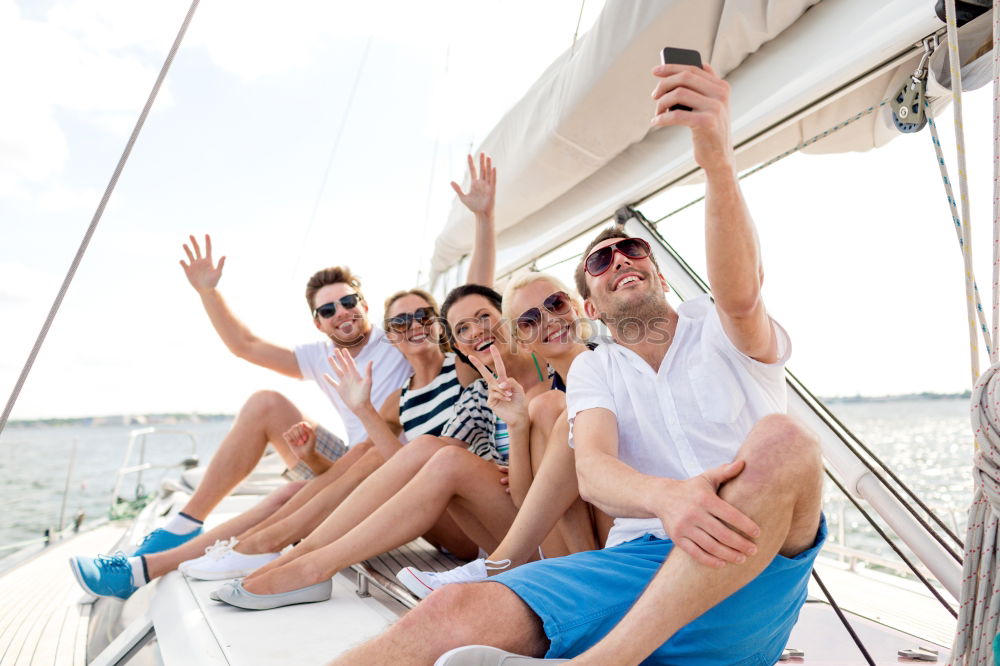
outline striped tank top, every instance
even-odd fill
[[[449,352],[445,356],[444,362],[439,373],[432,382],[418,389],[409,389],[411,378],[401,389],[399,418],[407,441],[411,441],[418,436],[424,434],[438,436],[455,413],[455,406],[462,389],[458,379],[455,362],[456,358],[454,354]]]

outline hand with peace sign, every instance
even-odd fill
[[[205,239],[205,256],[202,257],[200,246],[193,235],[189,236],[193,250],[185,243],[183,248],[190,263],[185,263],[182,259],[180,263],[190,284],[200,293],[210,291],[216,287],[221,277],[223,267],[225,260],[224,256],[220,258],[217,266],[213,265],[211,237],[206,234]]]
[[[470,360],[485,380],[489,390],[487,405],[512,429],[528,426],[527,402],[523,387],[514,379],[507,376],[504,364],[495,344],[490,349],[496,371],[496,376],[479,359],[469,356]]]
[[[468,209],[477,216],[492,217],[494,209],[496,190],[496,169],[492,164],[492,158],[480,153],[478,174],[473,156],[470,153],[467,157],[470,175],[470,186],[468,192],[464,192],[459,184],[452,180],[451,185],[459,198]]]
[[[372,408],[370,400],[372,385],[372,361],[368,362],[364,377],[360,374],[353,358],[348,352],[337,347],[328,358],[329,365],[337,377],[336,381],[330,374],[324,374],[324,378],[336,391],[347,407],[356,413],[366,408]]]

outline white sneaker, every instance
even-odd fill
[[[549,659],[526,657],[488,646],[475,645],[456,648],[445,653],[435,661],[434,666],[524,666],[536,664],[560,664],[567,663],[567,659]]]
[[[444,572],[421,571],[411,567],[405,567],[396,574],[397,579],[415,595],[421,600],[443,585],[454,583],[470,583],[486,581],[488,577],[488,570],[502,570],[510,567],[510,560],[493,561],[480,558],[466,564]]]
[[[204,556],[185,562],[179,569],[188,577],[203,580],[220,580],[245,576],[279,557],[280,553],[250,554],[243,554],[234,550],[237,539],[233,538],[226,542],[217,542],[214,546],[207,549]]]
[[[235,536],[229,539],[216,540],[214,544],[204,549],[205,556],[220,554],[223,551],[231,550],[238,542]],[[193,563],[200,562],[203,558],[199,557],[181,562],[176,569],[182,573],[186,573],[187,568]]]

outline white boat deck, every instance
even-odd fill
[[[102,526],[49,548],[0,577],[0,664],[14,666],[82,665],[86,663],[86,646],[91,605],[77,603],[85,596],[77,584],[67,564],[68,557],[77,554],[92,554],[109,550],[123,534],[124,526],[111,524]]]
[[[875,622],[891,626],[939,645],[950,645],[954,637],[956,623],[954,617],[919,583],[888,574],[862,570],[851,572],[842,564],[820,557],[817,562],[817,571],[840,606]],[[809,595],[826,600],[821,591],[812,580]],[[941,593],[950,600],[954,609],[959,606],[945,591]]]
[[[165,664],[211,663],[262,666],[285,663],[292,657],[297,665],[324,664],[339,654],[383,631],[407,610],[408,604],[404,605],[371,586],[371,596],[359,597],[356,572],[349,570],[335,576],[332,598],[325,602],[293,606],[265,611],[246,611],[209,599],[209,593],[222,585],[224,581],[196,581],[174,571],[156,582],[149,613],[155,629],[160,656]],[[394,582],[394,573],[403,566],[411,564],[425,569],[444,570],[461,562],[442,556],[422,539],[369,561],[370,570]],[[208,521],[208,526],[222,522],[257,500],[254,496],[229,497]]]
[[[421,539],[366,563],[371,596],[358,596],[358,572],[346,571],[335,577],[333,597],[329,601],[258,612],[241,610],[210,600],[208,594],[223,582],[194,581],[174,572],[141,590],[126,603],[106,598],[96,604],[104,611],[119,611],[118,630],[135,621],[137,627],[151,620],[156,635],[148,663],[270,665],[282,663],[321,664],[383,631],[417,601],[401,593],[402,603],[381,592],[378,585],[393,586],[395,571],[408,564],[441,571],[458,563],[441,555]],[[65,561],[71,555],[112,551],[125,529],[110,524],[46,550],[0,578],[0,665],[85,664],[89,621],[103,612],[80,602],[82,595]],[[842,607],[851,611],[850,621],[878,665],[905,662],[896,651],[924,647],[939,651],[938,663],[946,663],[955,620],[932,598],[913,583],[873,572],[852,572],[836,561],[821,558],[818,571]],[[862,655],[813,582],[810,596],[788,645],[803,651],[806,656],[786,662],[822,665],[865,664]],[[209,527],[257,502],[257,496],[245,495],[227,498],[209,520]],[[150,526],[141,518],[134,529],[140,534]]]

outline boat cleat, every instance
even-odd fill
[[[899,657],[910,660],[928,662],[938,662],[938,651],[920,647],[915,648],[917,649],[911,649],[899,650],[897,653]]]

